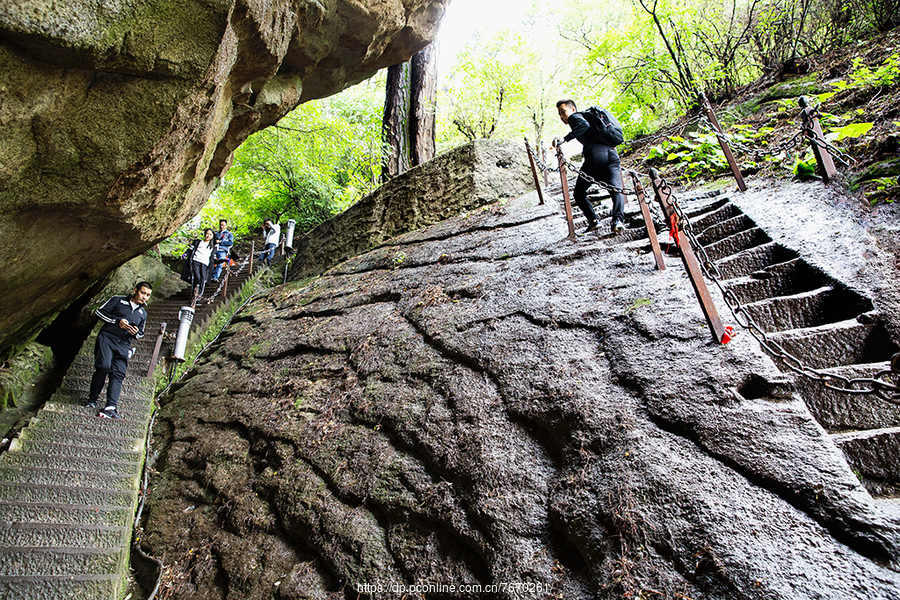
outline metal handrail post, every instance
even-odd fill
[[[534,179],[539,200],[539,205],[544,205],[544,200],[535,162],[532,149],[526,136],[525,141],[526,148],[528,155],[531,169]]]
[[[736,181],[739,189],[742,192],[746,191],[747,187],[744,180],[731,149],[714,112],[705,94],[701,92],[699,96],[701,106],[706,113],[709,120],[716,132],[717,139],[724,154]]]
[[[655,227],[650,212],[648,203],[645,198],[645,193],[637,174],[633,171],[628,171],[631,175],[637,198],[647,230],[656,264],[658,270],[665,270],[665,265],[656,233]]]
[[[702,270],[689,241],[687,235],[676,236],[676,242],[696,295],[699,301],[708,325],[716,343],[726,343],[726,332],[702,275]],[[667,219],[671,219],[675,212],[669,190],[663,188],[662,181],[656,168],[650,170],[651,181],[656,198],[666,215]]]
[[[149,378],[153,376],[164,336],[166,330],[167,324],[164,322],[161,323],[159,332],[155,344],[146,376]]]
[[[826,183],[833,179],[836,174],[836,169],[831,154],[826,146],[818,141],[824,139],[824,135],[818,120],[815,114],[815,108],[809,106],[808,102],[805,96],[801,96],[799,100],[799,104],[801,108],[801,116],[804,130],[811,132],[810,141],[821,175]]]
[[[568,238],[574,241],[576,236],[573,219],[569,190],[566,171],[566,162],[561,148],[557,146],[557,154],[559,165],[564,202],[565,209],[569,232]]]

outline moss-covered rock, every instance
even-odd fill
[[[251,134],[274,123],[301,102],[333,94],[387,66],[404,61],[433,40],[446,0],[123,0],[118,2],[30,0],[3,4],[0,13],[0,235],[0,351],[29,338],[53,316],[116,268],[168,236],[200,209],[229,165],[233,151]]]
[[[808,75],[796,77],[783,82],[775,84],[766,89],[765,93],[759,98],[763,101],[770,101],[779,99],[796,98],[806,95],[806,96],[820,94],[830,90],[828,86],[819,81],[819,77],[818,73],[812,73]]]
[[[34,342],[29,342],[13,357],[9,358],[0,369],[0,412],[17,405],[18,401],[34,384],[36,378],[40,372],[48,367],[53,362],[53,354],[50,348]]]

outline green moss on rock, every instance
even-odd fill
[[[0,368],[0,412],[8,407],[16,406],[19,400],[28,389],[37,375],[51,364],[53,357],[52,351],[49,347],[33,342],[29,342],[20,350],[16,356],[8,360],[3,368]]]
[[[794,78],[784,82],[771,86],[761,98],[762,101],[769,101],[788,98],[797,98],[804,95],[814,95],[823,93],[829,91],[824,84],[818,81],[818,74],[814,73],[806,76]]]

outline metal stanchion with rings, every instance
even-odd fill
[[[283,283],[287,282],[288,273],[290,265],[290,260],[292,257],[294,252],[293,245],[293,239],[296,225],[296,221],[290,218],[287,223],[287,229],[284,246],[285,265],[284,268]]]
[[[569,232],[568,239],[574,241],[576,238],[568,184],[566,170],[566,160],[561,148],[557,145],[557,154],[559,165],[559,169],[564,200],[565,209]]]

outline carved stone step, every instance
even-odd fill
[[[897,345],[893,343],[889,334],[881,322],[869,322],[863,323],[856,319],[849,319],[802,330],[790,330],[770,334],[768,338],[781,345],[785,351],[796,357],[809,367],[817,369],[826,369],[851,365],[861,365],[888,361],[898,350]],[[869,313],[864,313],[864,317],[869,317]]]
[[[773,242],[743,250],[732,255],[713,260],[721,274],[723,279],[731,279],[746,276],[770,266],[796,259],[800,256],[794,251]]]
[[[802,396],[811,413],[824,428],[831,432],[853,430],[877,429],[888,427],[900,427],[900,406],[869,394],[850,394],[827,388],[823,383],[804,377],[797,377],[795,388]],[[849,378],[870,378],[879,372],[888,368],[888,363],[869,364],[829,368],[826,371]]]
[[[769,332],[774,332],[809,328],[855,318],[865,312],[872,310],[871,301],[843,288],[829,285],[810,291],[788,296],[783,296],[743,305],[746,311],[762,330]]]
[[[83,406],[84,410],[70,413],[48,410],[41,410],[38,415],[29,421],[28,427],[38,429],[55,429],[61,431],[70,431],[75,430],[86,434],[143,437],[146,431],[148,420],[134,418],[114,420],[96,418],[96,409],[89,409]]]
[[[830,281],[827,276],[801,259],[795,259],[787,262],[771,265],[746,276],[724,281],[723,286],[733,292],[742,303],[758,301],[779,296],[787,296],[809,291],[825,286]]]
[[[141,463],[137,461],[121,461],[109,460],[103,456],[89,457],[49,456],[45,454],[24,452],[6,452],[0,455],[0,465],[34,468],[46,468],[64,471],[91,471],[114,475],[127,475],[140,473]]]
[[[0,598],[7,598],[19,600],[45,600],[63,598],[73,600],[113,599],[121,597],[124,584],[124,580],[119,574],[88,575],[37,576],[10,576],[0,575]]]
[[[72,505],[114,507],[127,507],[131,509],[136,506],[137,494],[136,490],[106,490],[74,487],[68,486],[50,486],[0,482],[0,502],[51,503]]]
[[[717,261],[721,259],[755,247],[764,245],[769,243],[773,240],[759,227],[752,227],[752,228],[742,231],[705,246],[703,246],[710,260]]]
[[[701,232],[726,220],[739,216],[745,215],[739,208],[730,202],[728,202],[712,210],[693,216],[688,212],[688,216],[691,222],[694,231]]]
[[[695,224],[692,231],[698,232],[697,237],[698,243],[705,247],[739,233],[752,229],[757,226],[750,218],[742,213],[711,225],[703,229],[699,229]]]
[[[82,435],[75,433],[65,435],[55,431],[26,429],[21,432],[19,438],[14,439],[10,448],[14,450],[19,447],[15,443],[20,440],[31,440],[58,444],[96,448],[102,450],[124,450],[139,451],[143,448],[145,443],[143,438],[125,438],[117,436],[91,435]]]
[[[115,548],[125,546],[130,539],[131,533],[130,528],[123,526],[93,525],[72,524],[68,525],[59,524],[8,522],[2,522],[0,526],[0,547],[26,547],[57,548],[61,547],[76,548]]]
[[[61,525],[100,525],[126,527],[130,527],[134,516],[131,511],[131,507],[91,506],[84,506],[52,503],[0,502],[0,523],[41,523]]]
[[[53,440],[49,441],[27,440],[17,438],[12,441],[8,452],[14,452],[41,453],[49,457],[58,456],[93,459],[102,458],[113,461],[122,461],[137,462],[141,460],[143,447],[137,450],[128,449],[118,450],[77,445],[60,444]]]
[[[60,470],[52,468],[43,468],[25,467],[14,465],[1,465],[0,470],[0,481],[10,483],[29,485],[62,486],[89,488],[101,490],[129,490],[138,488],[140,472],[136,472],[121,474],[113,474],[105,472],[68,470]]]
[[[127,550],[123,548],[116,549],[98,548],[45,548],[23,547],[2,547],[0,551],[0,572],[5,576],[58,576],[105,575],[117,573],[127,561]]]
[[[900,486],[900,471],[897,467],[900,462],[900,427],[879,429],[832,435],[833,442],[843,451],[850,466],[857,474],[862,476],[870,493],[881,494],[883,489]],[[872,480],[866,483],[866,479]]]

